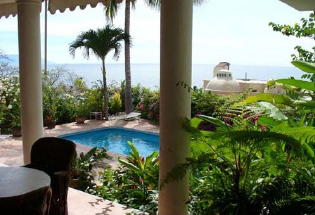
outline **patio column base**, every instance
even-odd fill
[[[21,120],[23,140],[23,147],[24,163],[27,164],[30,162],[30,153],[32,145],[35,141],[43,135],[43,121],[42,98],[42,87],[41,64],[41,51],[40,28],[40,20],[41,0],[17,0],[18,16],[18,27],[19,49],[19,69],[20,75],[21,97]]]
[[[176,164],[184,162],[188,156],[189,146],[189,136],[183,126],[186,118],[189,118],[191,113],[191,94],[189,89],[191,85],[192,53],[192,0],[184,0],[178,1],[164,0],[161,6],[161,55],[160,60],[161,64],[160,77],[160,170],[160,183],[163,181],[167,174]],[[187,207],[186,202],[188,199],[188,177],[184,177],[182,181],[166,184],[159,193],[159,215],[183,215],[187,214]]]

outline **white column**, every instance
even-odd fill
[[[40,20],[41,0],[17,0],[18,10],[18,26],[19,48],[19,66],[21,90],[21,108],[22,124],[23,146],[24,163],[30,163],[30,152],[32,144],[43,135],[42,89],[41,64],[41,54],[40,47],[41,43],[40,36]]]
[[[160,106],[160,182],[164,179],[167,173],[177,164],[185,161],[185,158],[188,157],[189,145],[189,136],[183,127],[184,119],[191,116],[191,95],[187,88],[176,86],[176,83],[183,82],[191,87],[192,51],[192,0],[182,0],[178,1],[170,0],[162,0],[161,11],[161,52],[160,61],[161,65],[160,76],[160,91],[161,95]],[[187,214],[186,202],[188,198],[188,178],[186,177],[180,182],[175,182],[167,184],[160,190],[159,197],[159,215],[182,215]]]

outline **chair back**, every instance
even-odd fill
[[[68,171],[71,169],[71,165],[76,155],[76,149],[75,151],[76,145],[72,141],[60,138],[54,137],[44,137],[37,140],[33,145],[31,151],[31,167],[44,171],[50,175],[51,173],[61,171]]]

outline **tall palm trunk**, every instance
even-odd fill
[[[131,112],[132,112],[133,107],[132,106],[132,102],[131,83],[131,76],[130,57],[130,43],[129,41],[125,41],[125,79],[126,83],[125,88],[125,111],[127,114]],[[126,3],[125,8],[125,34],[126,32],[129,36],[130,28],[130,0],[125,0]]]
[[[105,61],[106,60],[102,59],[102,67],[103,81],[104,97],[104,111],[105,119],[108,120],[109,113],[108,112],[108,103],[109,99],[108,98],[108,92],[107,85],[106,76]]]

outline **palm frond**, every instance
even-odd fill
[[[113,23],[113,21],[117,14],[118,9],[118,5],[116,1],[117,0],[107,0],[109,1],[105,1],[104,6],[105,6],[104,9],[105,14],[107,21],[108,22]]]
[[[83,54],[85,58],[90,58],[90,52],[92,51],[96,57],[100,58],[100,59],[104,60],[107,54],[112,50],[114,50],[114,57],[117,59],[120,53],[121,42],[125,40],[130,41],[129,35],[125,33],[122,29],[118,28],[114,28],[110,25],[108,25],[103,28],[95,30],[91,30],[82,33],[77,37],[75,41],[70,44],[69,52],[74,56],[76,49],[83,48],[84,50]]]
[[[194,5],[196,5],[197,6],[202,4],[206,2],[208,0],[193,0]]]
[[[150,7],[154,8],[155,9],[159,9],[161,4],[161,0],[145,0],[145,3]]]
[[[146,4],[151,7],[157,9],[159,9],[161,5],[161,0],[145,0]],[[208,0],[193,0],[193,4],[197,6],[198,6],[206,2]]]

